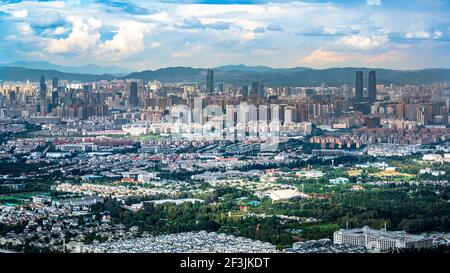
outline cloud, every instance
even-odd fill
[[[265,28],[263,27],[258,27],[254,29],[253,32],[256,33],[264,33],[265,32]]]
[[[157,42],[153,42],[150,46],[152,48],[160,48],[162,46],[161,43]]]
[[[367,4],[370,6],[380,6],[381,4],[381,0],[367,0]]]
[[[440,63],[448,67],[450,52],[450,33],[449,2],[440,0],[430,0],[426,3],[418,0],[389,2],[360,0],[247,0],[239,1],[187,0],[183,1],[167,0],[105,0],[39,1],[0,0],[0,37],[5,37],[0,43],[0,61],[13,61],[19,59],[40,57],[53,61],[73,64],[94,62],[113,61],[132,68],[138,62],[143,69],[145,63],[152,68],[170,65],[189,65],[212,62],[216,63],[236,61],[255,65],[290,66],[298,65],[299,56],[306,56],[304,61],[334,65],[366,64],[389,59],[388,52],[409,52],[401,64],[385,61],[392,67],[405,65],[437,67]],[[88,23],[89,18],[100,21],[99,25]],[[206,56],[205,61],[196,59],[195,54]],[[186,46],[185,41],[192,42]]]
[[[422,31],[409,32],[405,33],[404,38],[409,39],[438,39],[442,37],[443,33],[440,31],[428,32],[421,30]]]
[[[39,14],[36,19],[32,20],[31,26],[36,29],[56,28],[62,26],[66,24],[66,22],[64,18],[58,11],[54,10],[50,10],[50,11],[45,12],[45,14]]]
[[[28,15],[28,10],[24,9],[20,9],[22,10],[16,10],[12,12],[12,16],[15,18],[26,18]]]
[[[144,34],[150,30],[148,26],[146,25],[133,22],[128,22],[121,25],[118,31],[111,40],[108,40],[103,43],[99,45],[99,49],[97,54],[103,55],[113,59],[119,59],[141,52],[145,50],[144,39]],[[158,44],[153,44],[156,46]]]
[[[326,65],[342,63],[348,60],[348,57],[344,55],[340,54],[336,52],[323,50],[324,49],[320,48],[313,51],[313,52],[301,59],[300,63],[316,67]]]
[[[233,25],[229,22],[221,21],[217,21],[212,23],[206,24],[208,23],[203,23],[197,18],[192,18],[194,17],[190,18],[186,18],[183,20],[183,24],[179,26],[180,28],[187,29],[208,29],[223,30],[227,30]]]
[[[407,52],[399,50],[390,50],[390,51],[379,54],[378,55],[370,56],[367,59],[368,62],[375,65],[384,65],[401,61],[406,61],[409,56]]]
[[[282,25],[278,24],[271,24],[269,25],[265,28],[269,31],[283,31],[284,29]]]
[[[72,23],[72,29],[67,38],[55,39],[49,39],[46,49],[49,53],[54,53],[58,54],[63,53],[70,53],[81,52],[93,47],[97,45],[100,40],[100,35],[99,31],[98,31],[102,24],[101,21],[93,17],[90,17],[86,20],[72,16],[67,19]]]
[[[147,8],[139,6],[130,2],[124,1],[118,1],[102,0],[98,0],[97,3],[102,4],[106,6],[108,11],[113,12],[117,11],[126,13],[134,15],[147,15],[152,13],[147,9]]]
[[[309,28],[296,32],[297,35],[308,36],[343,36],[347,35],[358,34],[359,32],[360,31],[349,26],[331,26],[331,27],[320,25],[322,26],[313,27]]]
[[[366,50],[370,50],[379,48],[385,45],[389,40],[388,35],[386,34],[376,34],[374,35],[353,35],[344,37],[338,40],[337,45],[340,46],[347,48],[353,49]]]

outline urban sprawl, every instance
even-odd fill
[[[447,251],[450,246],[450,130],[449,126],[450,88],[446,81],[427,85],[398,85],[377,80],[377,71],[355,71],[355,81],[341,86],[266,86],[262,82],[234,83],[214,81],[214,70],[207,69],[203,82],[167,82],[127,79],[84,82],[42,77],[24,82],[0,82],[0,252],[83,252],[87,253],[122,252],[208,252],[349,253],[420,251]]]

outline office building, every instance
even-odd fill
[[[244,98],[248,98],[249,94],[249,90],[248,86],[242,86],[242,95]]]
[[[55,90],[57,91],[59,86],[59,79],[57,77],[53,77],[52,80],[52,91],[56,91]]]
[[[356,72],[355,87],[355,97],[357,102],[362,102],[364,94],[363,93],[363,73],[362,71],[358,71]]]
[[[130,89],[129,102],[131,106],[139,106],[138,89],[137,82],[132,82],[130,86]]]
[[[213,93],[214,91],[214,71],[212,69],[208,69],[207,71],[206,82],[206,89],[207,93]]]
[[[376,72],[374,71],[370,71],[369,74],[368,89],[369,101],[372,103],[376,101],[377,90],[376,77]]]
[[[40,77],[40,81],[39,98],[40,100],[44,101],[46,100],[47,90],[47,86],[45,81],[45,77],[43,76]]]
[[[404,231],[388,231],[386,229],[377,230],[364,226],[363,228],[351,229],[340,229],[334,233],[334,244],[342,244],[364,246],[369,249],[376,252],[380,252],[398,249],[402,249],[406,248],[410,249],[415,248],[417,249],[422,248],[430,248],[433,244],[433,239],[420,235],[413,235],[409,234]]]

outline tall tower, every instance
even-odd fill
[[[207,71],[206,82],[206,89],[207,93],[212,94],[214,91],[214,71],[212,69],[208,69]]]
[[[355,95],[356,99],[358,102],[362,102],[363,98],[363,73],[362,71],[358,71],[356,72],[355,87]]]
[[[40,85],[39,94],[39,98],[41,101],[45,101],[46,100],[47,90],[47,86],[45,80],[45,76],[41,76],[40,79]]]
[[[249,89],[247,85],[246,86],[242,86],[242,96],[246,99],[248,98],[249,94]]]
[[[256,96],[258,92],[258,90],[259,82],[252,82],[251,90],[251,94],[252,96]]]
[[[52,80],[52,91],[55,91],[55,88],[57,91],[59,84],[59,79],[57,77],[53,77]]]
[[[370,71],[369,74],[368,90],[369,96],[369,100],[371,103],[375,102],[376,98],[377,89],[376,88],[376,72],[374,71]]]
[[[130,92],[129,101],[131,106],[138,106],[139,104],[138,93],[138,89],[137,82],[131,82],[130,88]]]

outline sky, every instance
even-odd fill
[[[0,63],[19,61],[46,61],[61,65],[97,64],[105,66],[114,65],[136,70],[154,69],[173,66],[212,67],[231,64],[262,65],[276,67],[295,67],[300,66],[318,68],[360,66],[376,68],[409,69],[436,68],[450,68],[450,0],[302,0],[243,0],[239,1],[223,0],[139,0],[135,1],[113,0],[82,0],[50,1],[0,0]]]

